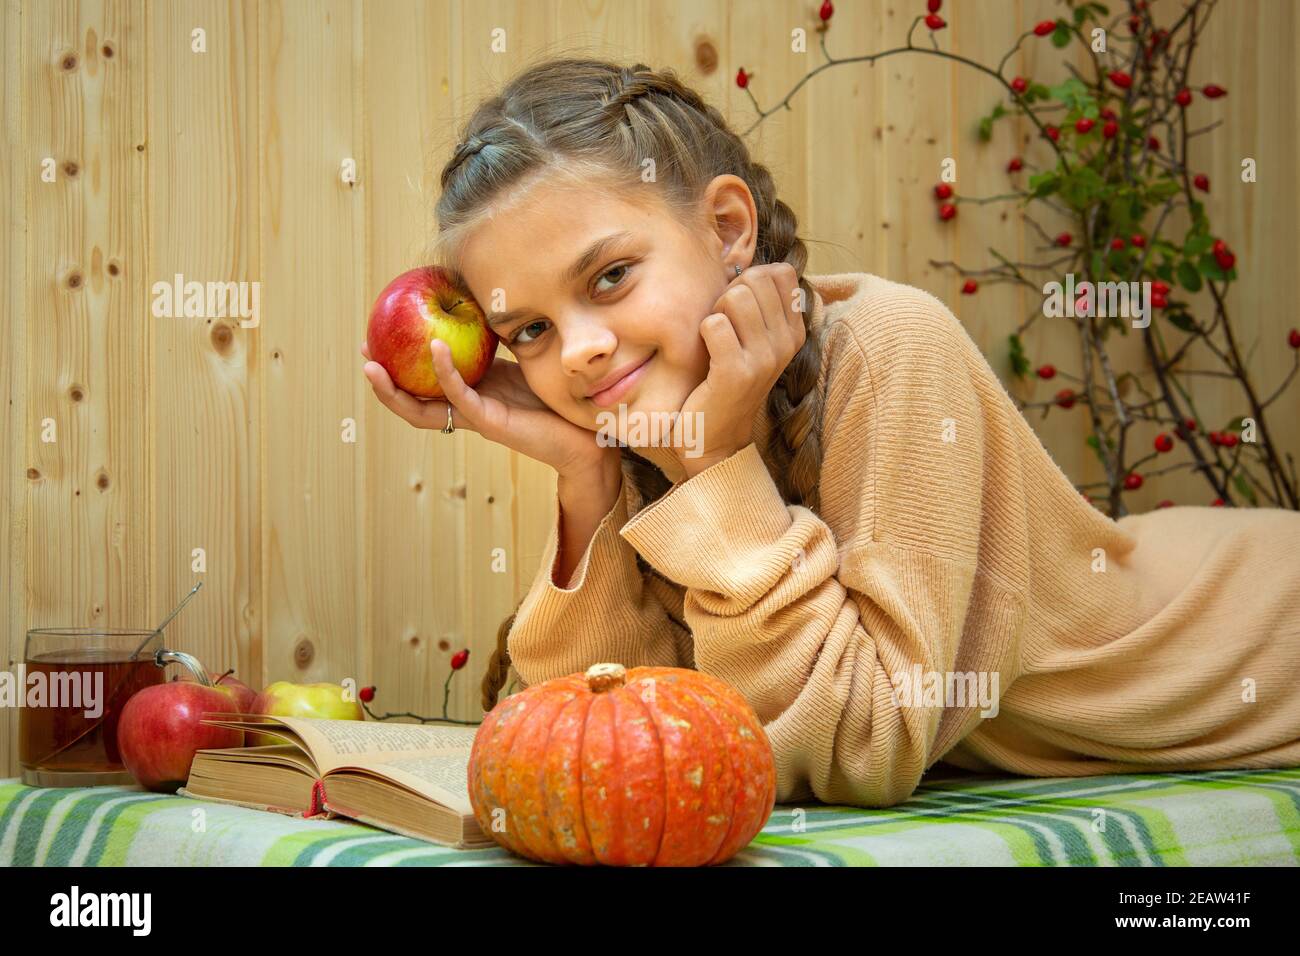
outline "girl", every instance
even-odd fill
[[[962,325],[929,293],[865,273],[809,276],[794,214],[720,114],[667,70],[561,58],[529,68],[478,108],[440,180],[438,259],[457,270],[510,351],[473,390],[458,377],[441,342],[432,342],[433,362],[450,401],[422,401],[396,390],[377,362],[364,367],[380,401],[419,428],[468,428],[557,469],[557,518],[534,585],[502,627],[483,705],[491,709],[510,665],[527,686],[611,662],[699,668],[737,687],[756,710],[775,752],[779,802],[808,799],[878,808],[906,800],[931,764],[1044,776],[1300,765],[1300,513],[1172,507],[1113,521],[1085,502],[1047,453]],[[678,428],[649,442],[638,426],[670,412]]]

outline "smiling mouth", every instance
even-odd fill
[[[609,393],[617,391],[621,393],[629,379],[640,377],[657,352],[657,350],[649,355],[645,360],[617,381],[586,397],[591,402],[598,405],[602,405],[602,395],[606,403],[612,398]]]

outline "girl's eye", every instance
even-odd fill
[[[545,324],[545,320],[536,320],[518,328],[517,332],[509,338],[508,344],[513,345],[529,344],[537,338],[541,333],[534,335],[527,335],[527,330],[535,326]],[[615,273],[621,273],[623,278],[616,282],[615,286],[622,284],[626,276],[631,270],[631,264],[622,264],[605,271],[598,277],[597,281]]]
[[[600,277],[598,277],[597,281],[611,274],[620,272],[625,276],[630,270],[631,266],[628,264],[620,264],[602,273]],[[614,285],[622,284],[621,281]]]
[[[509,345],[524,344],[528,344],[535,339],[535,336],[526,338],[520,338],[527,330],[535,326],[544,324],[546,320],[536,320],[519,328],[509,341]]]

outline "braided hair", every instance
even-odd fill
[[[751,190],[758,218],[755,264],[786,262],[794,267],[804,296],[805,342],[767,395],[767,411],[772,427],[766,450],[777,486],[787,502],[818,509],[817,487],[822,463],[821,393],[816,386],[822,362],[822,330],[811,329],[813,289],[803,276],[808,255],[792,209],[778,197],[770,170],[752,157],[747,146],[718,111],[668,69],[654,70],[641,62],[629,67],[598,59],[558,57],[542,61],[516,75],[500,92],[477,106],[440,177],[442,191],[435,210],[440,230],[429,257],[459,269],[458,255],[469,233],[522,187],[544,179],[592,188],[597,183],[634,196],[648,188],[642,177],[645,160],[653,160],[658,197],[687,222],[695,221],[702,191],[715,176],[730,174],[740,177]],[[624,475],[646,505],[660,498],[672,485],[661,470],[626,446],[621,449]],[[513,611],[498,628],[497,645],[482,683],[483,709],[492,709],[511,672],[506,640],[515,618]],[[643,572],[656,573],[638,553],[637,562]]]

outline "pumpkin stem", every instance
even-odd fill
[[[620,663],[599,663],[589,667],[584,676],[587,681],[589,689],[594,693],[599,693],[618,688],[624,686],[626,678],[626,668]]]

